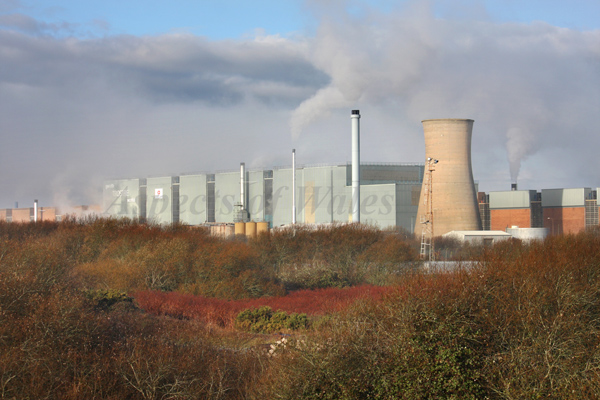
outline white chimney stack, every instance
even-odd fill
[[[352,132],[352,223],[360,223],[360,131],[359,124],[360,114],[359,110],[352,110],[351,116]]]
[[[245,168],[245,163],[240,163],[240,201],[241,209],[242,213],[246,208],[245,193],[245,184],[246,178],[245,180],[246,175]]]

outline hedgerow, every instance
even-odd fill
[[[469,267],[435,274],[412,270],[415,243],[397,234],[356,227],[332,227],[331,231],[298,230],[295,242],[292,231],[247,241],[211,238],[204,230],[189,227],[144,225],[125,220],[69,220],[62,224],[0,224],[0,398],[81,398],[334,399],[582,399],[600,399],[600,236],[595,232],[553,237],[540,242],[507,241],[491,248],[445,246],[454,257],[473,260]],[[288,267],[302,268],[313,262],[339,272],[331,287],[309,290],[298,279],[284,278]],[[290,334],[276,343],[273,335],[253,334],[235,328],[236,316],[246,309],[252,315],[266,305],[269,317],[246,324],[249,329]],[[388,286],[361,285],[339,288],[354,282],[387,282]]]

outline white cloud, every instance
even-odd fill
[[[331,2],[317,14],[322,21],[314,37],[289,39],[262,35],[242,40],[213,41],[187,34],[136,37],[116,36],[99,39],[56,38],[34,28],[0,30],[0,111],[3,144],[0,148],[0,208],[36,197],[51,203],[56,193],[68,193],[74,203],[95,201],[89,195],[101,177],[163,175],[187,171],[235,169],[242,160],[253,166],[287,164],[291,147],[298,148],[299,163],[343,162],[349,158],[349,110],[360,108],[365,161],[419,162],[424,154],[421,119],[453,117],[475,119],[473,146],[474,173],[484,191],[508,187],[511,169],[525,179],[519,187],[540,188],[537,182],[552,182],[552,186],[600,186],[596,171],[600,165],[595,153],[600,143],[597,130],[600,104],[600,31],[574,31],[542,23],[524,24],[435,19],[430,8],[417,5],[384,15],[371,10],[362,16],[345,13],[346,2]]]

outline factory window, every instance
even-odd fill
[[[268,170],[264,172],[264,217],[265,221],[269,223],[269,227],[273,228],[272,227],[273,217],[273,207],[272,203],[273,191],[273,170]]]
[[[179,187],[178,183],[172,186],[172,222],[174,223],[178,223],[179,221],[180,212],[179,203]]]
[[[214,174],[209,174],[211,175],[207,175],[206,194],[207,192],[207,205],[206,203],[207,211],[207,218],[206,222],[215,222],[215,178]]]
[[[145,222],[146,220],[146,193],[147,189],[146,186],[140,186],[139,191],[139,213],[138,217],[141,222]]]
[[[598,206],[597,199],[585,200],[585,225],[586,229],[597,226],[599,223]]]
[[[531,221],[530,219],[531,227],[534,228],[540,228],[544,227],[543,220],[543,211],[542,207],[541,200],[539,201],[535,200],[537,201],[531,201],[530,205]]]
[[[489,202],[479,202],[479,210],[482,223],[482,230],[490,230],[491,221],[490,217],[490,213]],[[486,196],[483,196],[482,200],[486,200]]]

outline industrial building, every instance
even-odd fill
[[[582,188],[543,189],[539,192],[534,190],[519,190],[515,190],[490,192],[488,194],[480,193],[478,197],[480,203],[479,206],[482,217],[489,218],[489,221],[483,220],[484,225],[488,224],[491,230],[500,230],[509,231],[516,228],[527,228],[536,229],[545,228],[550,235],[576,233],[599,225],[598,213],[600,205],[597,198],[598,189]]]
[[[242,169],[228,172],[193,174],[175,176],[106,180],[104,187],[104,211],[106,215],[145,219],[159,223],[169,223],[178,222],[189,225],[220,224],[246,221],[267,222],[271,228],[292,223],[295,216],[297,223],[316,224],[343,222],[352,222],[352,164],[338,164],[251,170]],[[423,164],[379,163],[363,163],[360,167],[360,200],[361,222],[381,227],[400,227],[412,232],[414,231],[424,168]]]
[[[106,180],[104,184],[102,214],[106,216],[125,217],[164,224],[178,223],[195,226],[209,225],[214,234],[227,236],[239,230],[233,224],[247,224],[252,232],[297,223],[306,224],[363,223],[384,228],[401,228],[421,238],[421,255],[433,254],[433,238],[450,232],[461,240],[491,242],[505,238],[504,232],[528,240],[543,238],[547,234],[575,233],[598,225],[599,206],[596,191],[588,188],[528,190],[518,190],[515,182],[509,191],[477,192],[471,164],[471,140],[474,121],[470,119],[432,119],[422,121],[425,139],[425,163],[361,163],[360,158],[360,111],[351,110],[352,162],[345,164],[296,166],[294,149],[292,153],[292,166],[263,169],[247,169],[243,162],[238,170],[222,172]],[[37,208],[37,201],[33,208],[0,210],[0,220],[19,222],[61,219],[55,208]]]
[[[17,205],[13,208],[0,209],[0,221],[20,223],[24,223],[42,221],[61,221],[66,216],[81,217],[92,214],[97,215],[102,215],[102,210],[100,205],[90,205],[73,206],[66,210],[62,211],[55,207],[38,207],[35,201],[33,207],[21,208]]]
[[[513,190],[509,191],[502,191],[490,192],[488,195],[489,200],[490,224],[490,230],[504,230],[513,226],[517,226],[521,228],[536,228],[543,227],[542,215],[541,194],[534,190]]]

